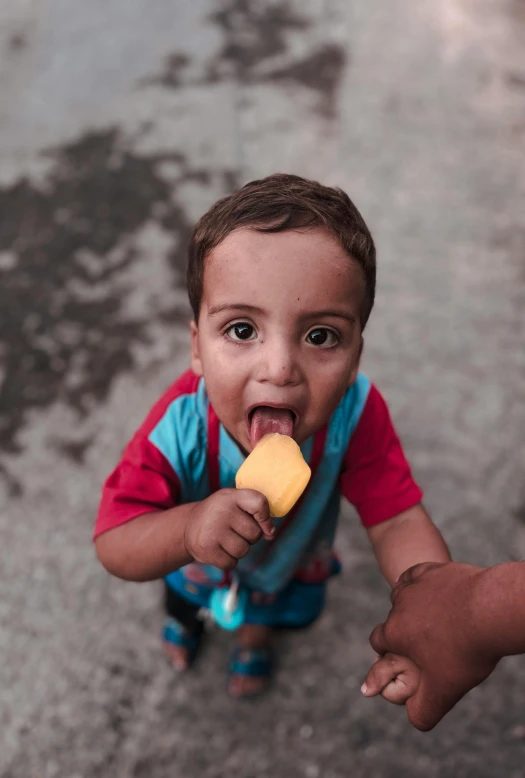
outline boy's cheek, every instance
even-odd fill
[[[357,378],[359,370],[360,363],[364,348],[364,341],[361,336],[359,346],[353,367],[351,372],[350,379],[348,385],[350,386],[354,384]]]
[[[203,370],[200,350],[198,330],[194,320],[190,324],[190,337],[191,359],[191,367],[194,373],[199,376],[203,376]]]
[[[359,370],[359,361],[354,367],[352,371],[351,372],[350,378],[349,385],[350,386],[354,384],[357,378]]]
[[[200,359],[195,359],[192,354],[191,364],[191,368],[193,372],[194,373],[198,376],[201,377],[203,374],[202,365]]]

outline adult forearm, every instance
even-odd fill
[[[144,514],[126,523],[99,536],[95,541],[97,556],[108,572],[122,579],[134,581],[146,581],[158,579],[192,561],[192,557],[187,551],[184,539],[185,528],[196,503],[189,503],[165,511]]]
[[[471,609],[472,613],[472,630],[480,644],[480,648],[485,649],[494,656],[499,658],[503,656],[525,653],[525,561],[500,564],[482,571],[477,578],[477,582],[473,592]]]

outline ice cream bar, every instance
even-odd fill
[[[236,487],[254,489],[265,495],[269,503],[271,516],[279,518],[287,514],[295,504],[308,484],[312,472],[304,459],[298,445],[291,437],[278,433],[270,433],[262,437],[239,469],[236,476]]]

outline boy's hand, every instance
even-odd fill
[[[395,654],[388,653],[378,656],[369,671],[361,689],[363,694],[368,697],[376,696],[379,692],[384,699],[394,704],[403,705],[417,692],[420,680],[420,670],[409,658]]]
[[[249,489],[231,489],[220,489],[204,500],[196,504],[187,522],[184,534],[184,539],[187,551],[195,561],[205,564],[210,564],[224,570],[231,570],[236,566],[238,561],[248,553],[250,546],[257,542],[263,535],[268,541],[273,539],[275,531],[270,515],[268,501],[260,492]]]

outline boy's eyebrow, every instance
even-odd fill
[[[214,316],[225,311],[231,311],[248,312],[256,314],[265,314],[264,310],[256,306],[245,304],[226,303],[210,307],[208,314],[210,316]],[[319,311],[310,312],[301,317],[305,320],[327,317],[332,317],[341,318],[347,320],[351,323],[355,324],[357,320],[355,316],[347,312],[333,309],[328,309]]]
[[[260,308],[247,304],[233,304],[228,303],[224,304],[213,306],[209,309],[208,314],[209,316],[213,316],[227,310],[232,311],[238,311],[255,313],[259,314],[263,314],[265,312]]]
[[[302,318],[307,319],[312,319],[326,317],[332,317],[341,318],[347,320],[352,323],[356,323],[356,317],[352,314],[345,311],[341,311],[333,309],[326,309],[328,310],[315,311],[307,314]]]

